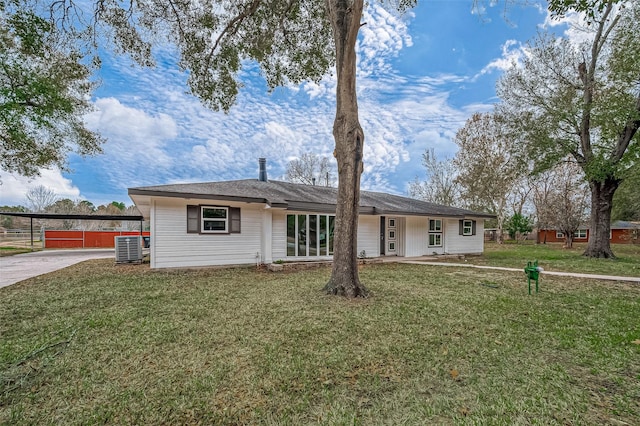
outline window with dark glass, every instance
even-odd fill
[[[287,256],[325,256],[333,254],[333,232],[335,224],[335,217],[331,215],[307,214],[289,214],[287,217]]]
[[[208,232],[214,232],[223,233],[227,232],[228,209],[219,207],[207,207],[203,206],[201,212],[201,230],[203,233]]]
[[[222,206],[187,205],[187,233],[206,233],[210,234],[221,233],[241,233],[241,209],[232,207]]]
[[[429,219],[429,241],[428,245],[431,247],[438,247],[442,246],[442,219]]]

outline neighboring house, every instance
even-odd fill
[[[610,237],[610,242],[616,244],[640,243],[640,223],[636,222],[621,221],[617,221],[611,224]],[[542,243],[565,242],[565,237],[563,233],[559,231],[551,229],[542,229],[538,231],[538,243]],[[587,242],[589,237],[589,229],[585,226],[574,233],[574,242]]]
[[[202,183],[177,184],[132,188],[127,192],[143,216],[150,221],[151,243],[151,268],[189,267],[265,263],[281,261],[330,260],[333,254],[334,229],[337,193],[337,188],[306,185],[267,180],[264,162],[261,162],[260,178],[243,180]],[[357,249],[364,257],[393,256],[418,256],[435,254],[479,254],[483,252],[484,219],[495,216],[378,192],[361,191]]]

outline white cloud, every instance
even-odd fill
[[[494,59],[481,70],[474,78],[475,79],[482,75],[490,73],[494,71],[503,72],[508,70],[514,65],[519,65],[526,54],[526,47],[516,40],[508,40],[501,46],[502,53],[501,57]]]
[[[173,163],[173,158],[167,153],[165,142],[178,136],[177,126],[172,116],[162,112],[152,115],[141,109],[125,105],[115,98],[109,98],[100,98],[95,101],[95,110],[86,116],[86,120],[88,127],[98,132],[105,137],[107,141],[103,146],[104,154],[99,157],[105,164],[105,168],[113,171],[117,170],[117,174],[107,174],[112,181],[118,182],[125,178],[130,182],[135,181],[138,165],[143,164],[157,168],[170,169]]]
[[[242,75],[247,77],[246,86],[240,91],[236,105],[226,114],[205,109],[198,99],[186,93],[186,75],[177,69],[177,53],[167,48],[158,60],[159,68],[148,69],[132,68],[127,60],[109,58],[103,69],[110,74],[102,76],[109,86],[95,102],[97,110],[86,118],[92,127],[107,137],[104,154],[83,160],[80,166],[92,170],[81,178],[108,185],[112,199],[120,199],[115,193],[124,194],[128,187],[169,183],[237,179],[257,177],[257,157],[267,157],[270,178],[283,176],[288,160],[308,152],[331,157],[334,146],[332,129],[335,112],[335,72],[328,74],[320,83],[305,83],[299,88],[283,88],[267,96],[256,65],[246,67]],[[421,168],[421,154],[429,147],[434,147],[438,156],[452,156],[456,149],[451,138],[472,112],[488,110],[491,106],[474,99],[473,103],[453,105],[451,93],[474,83],[471,76],[435,73],[424,66],[424,75],[414,76],[401,75],[393,68],[394,60],[400,50],[413,44],[407,24],[412,15],[398,16],[372,2],[365,14],[358,44],[358,99],[361,123],[365,132],[365,173],[362,178],[362,188],[400,193]],[[504,44],[501,57],[492,61],[483,72],[500,71],[521,48],[520,42],[510,40]]]
[[[26,205],[26,193],[33,188],[42,185],[55,193],[61,198],[68,198],[74,200],[82,199],[79,188],[73,184],[71,180],[63,177],[59,169],[42,169],[40,176],[33,178],[27,178],[22,176],[9,174],[0,170],[0,180],[2,183],[0,186],[0,205]]]
[[[362,20],[364,24],[360,29],[360,36],[356,45],[358,90],[365,90],[370,82],[365,79],[371,76],[382,76],[386,73],[391,71],[391,59],[397,56],[403,47],[407,47],[413,44],[406,22],[414,16],[410,11],[403,16],[391,13],[378,3],[370,3],[364,12]],[[301,86],[311,99],[322,96],[330,100],[335,98],[336,77],[335,68],[318,83],[306,83]]]

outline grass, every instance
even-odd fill
[[[16,255],[17,254],[28,253],[32,251],[30,247],[29,248],[25,247],[1,246],[0,246],[0,257]],[[33,251],[39,251],[42,249],[37,248]]]
[[[508,243],[500,245],[493,242],[485,243],[484,255],[475,257],[466,257],[467,262],[483,265],[524,268],[528,261],[539,260],[539,264],[544,270],[582,273],[640,277],[640,245],[628,244],[613,244],[612,248],[616,257],[615,259],[592,259],[582,256],[587,244],[574,243],[573,249],[563,249],[561,243],[536,244],[530,241],[518,244]]]
[[[319,290],[329,278],[329,269],[270,274],[249,269],[178,271],[152,271],[145,265],[115,265],[109,260],[91,261],[0,289],[0,423],[9,424],[369,424],[640,424],[640,285],[543,276],[540,294],[527,296],[524,274],[399,264],[367,265],[361,269],[361,278],[375,294],[370,300],[351,301],[325,296]]]

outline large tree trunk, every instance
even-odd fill
[[[610,226],[613,196],[620,182],[619,180],[609,178],[601,182],[590,182],[592,198],[591,207],[591,216],[588,246],[583,256],[598,258],[613,258],[615,257],[611,249],[610,242]]]
[[[349,297],[366,297],[368,292],[359,279],[357,257],[357,234],[360,192],[360,179],[363,167],[362,163],[364,135],[358,119],[358,108],[356,96],[356,55],[355,48],[363,7],[363,0],[326,0],[327,8],[333,31],[336,51],[337,90],[336,99],[336,114],[333,131],[336,147],[334,153],[337,160],[339,177],[334,244],[334,251],[332,275],[324,289],[327,293]]]

